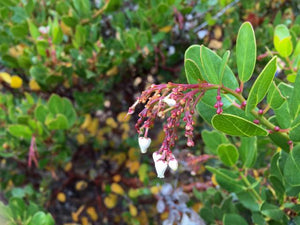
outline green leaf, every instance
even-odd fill
[[[38,83],[43,84],[45,82],[46,78],[48,75],[48,71],[46,67],[41,65],[31,66],[29,73],[30,71],[30,74]]]
[[[265,202],[261,205],[260,209],[261,213],[266,216],[276,221],[277,221],[281,220],[284,214],[282,210],[280,210],[278,206]]]
[[[256,61],[256,41],[254,31],[251,24],[249,22],[245,22],[240,28],[237,39],[236,48],[236,54],[238,73],[239,79],[243,82],[245,82],[249,80],[254,70]]]
[[[257,138],[255,137],[241,137],[241,145],[239,149],[240,156],[241,160],[243,163],[243,167],[247,168],[251,168],[255,164],[257,156]]]
[[[245,219],[239,215],[237,214],[224,214],[223,219],[223,224],[226,225],[248,225]]]
[[[296,142],[300,142],[300,115],[297,115],[299,116],[295,119],[291,125],[291,129],[289,133],[289,136],[292,141]]]
[[[10,207],[13,214],[13,218],[19,218],[24,219],[24,213],[26,209],[26,207],[25,203],[22,199],[14,197],[13,197],[9,199],[9,207]]]
[[[74,7],[80,16],[80,17],[84,18],[88,17],[92,15],[91,10],[91,5],[89,0],[73,0]]]
[[[43,123],[44,123],[45,120],[48,113],[49,112],[47,107],[43,105],[39,105],[35,110],[35,116],[37,120]]]
[[[288,29],[285,25],[281,24],[277,26],[276,27],[274,33],[274,38],[273,40],[275,48],[278,52],[280,56],[284,57],[288,57],[292,52],[293,50],[293,46],[290,33]]]
[[[286,151],[289,151],[289,147],[288,143],[289,139],[286,137],[284,137],[277,132],[275,132],[270,134],[269,135],[269,136],[273,142],[281,148]]]
[[[300,145],[299,145],[295,147],[294,147],[292,151],[290,152],[285,164],[284,169],[284,177],[287,183],[288,183],[292,186],[300,186],[300,163],[299,165],[300,159]]]
[[[237,148],[234,145],[230,144],[220,144],[218,148],[218,155],[221,160],[224,164],[224,165],[231,166],[235,165],[236,161],[237,162],[239,155]]]
[[[282,199],[283,199],[284,193],[285,193],[285,189],[284,185],[280,179],[275,176],[271,176],[273,175],[269,176],[269,180],[272,185],[272,186],[274,189],[279,200]]]
[[[276,64],[276,57],[273,57],[265,67],[258,77],[255,81],[250,91],[245,110],[248,115],[256,106],[259,102],[263,100],[263,99],[267,93],[274,77],[276,70],[277,65]]]
[[[220,82],[221,85],[222,83],[224,74],[227,63],[230,55],[230,51],[228,49],[224,54],[222,60],[221,65],[219,69],[219,74],[218,74]]]
[[[248,137],[253,136],[267,136],[268,132],[264,129],[257,125],[243,118],[234,115],[228,114],[218,114],[213,117],[212,122],[213,127],[218,130],[230,135],[237,136],[244,136]]]
[[[14,38],[18,39],[22,39],[26,37],[28,32],[28,28],[26,23],[22,23],[24,24],[19,24],[12,26],[10,30],[14,37]]]
[[[274,81],[271,84],[267,97],[267,101],[270,106],[272,109],[276,109],[280,108],[282,104],[286,101],[286,99],[281,93],[279,89],[276,85]]]
[[[185,52],[184,60],[185,66],[185,71],[188,83],[192,83],[191,84],[195,83],[199,83],[199,80],[204,80],[202,75],[203,71],[202,64],[201,66],[200,59],[200,50],[202,46],[198,45],[191,45]]]
[[[28,19],[28,23],[30,34],[34,39],[37,39],[40,35],[39,31],[38,30],[38,29],[34,23],[29,20]]]
[[[28,126],[19,124],[14,124],[16,125],[10,125],[8,128],[9,133],[14,136],[20,138],[24,138],[29,139],[31,138],[33,133],[31,129]]]
[[[31,220],[30,219],[30,223],[27,225],[37,225],[35,224],[44,225],[54,225],[55,223],[54,219],[52,217],[49,213],[45,214],[44,212],[40,211],[36,213],[35,213]]]
[[[67,118],[64,115],[60,114],[56,114],[58,115],[54,118],[49,117],[49,114],[48,117],[46,119],[45,123],[50,130],[61,130],[66,129],[70,126],[68,126],[68,122]]]
[[[236,194],[239,200],[244,207],[251,210],[251,211],[255,212],[259,211],[259,204],[258,204],[256,199],[253,195],[252,193],[247,190],[243,191],[242,191]]]
[[[289,128],[291,126],[292,120],[289,109],[287,100],[282,105],[282,106],[277,109],[274,109],[274,112],[276,116],[276,120],[279,126],[284,129],[287,128]]]
[[[225,68],[223,77],[219,77],[219,72],[222,62],[222,60],[216,53],[209,49],[204,46],[201,46],[200,50],[200,54],[201,64],[203,69],[203,73],[202,75],[207,82],[214,84],[218,84],[223,83],[223,85],[232,89],[236,89],[238,87],[238,83],[231,69],[227,66]]]
[[[231,171],[223,169],[217,168],[219,169],[209,166],[204,167],[211,172],[216,175],[216,179],[219,185],[226,190],[230,192],[235,192],[237,193],[244,190],[245,188],[241,182],[237,180],[239,176],[237,175],[239,174],[234,173]]]
[[[289,103],[290,113],[293,120],[299,114],[300,110],[300,77],[300,70],[298,70],[298,71],[294,85],[293,92],[292,90],[291,98]]]
[[[195,62],[189,59],[186,59],[184,63],[185,63],[185,71],[188,83],[190,84],[194,84],[199,83],[200,80],[201,82],[201,73],[199,68]]]
[[[259,213],[253,213],[252,216],[252,220],[255,224],[260,225],[267,225],[265,220],[263,216]]]
[[[86,31],[85,27],[84,27],[81,25],[77,25],[76,28],[75,32],[75,36],[73,40],[73,44],[77,49],[81,47],[85,44],[86,40]]]
[[[55,19],[51,26],[51,28],[52,40],[54,44],[59,45],[63,40],[63,32],[59,24],[57,19]]]
[[[75,123],[76,119],[76,113],[74,108],[72,104],[69,99],[65,98],[62,98],[55,94],[52,94],[47,104],[50,112],[51,113],[54,115],[60,114],[64,116],[67,120],[68,127],[70,127]]]
[[[205,147],[207,147],[211,154],[217,154],[217,150],[219,145],[224,143],[230,143],[224,134],[218,131],[214,130],[213,131],[203,130],[201,134],[203,142],[205,143]]]

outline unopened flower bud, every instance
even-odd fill
[[[151,139],[146,137],[139,137],[138,141],[141,152],[142,153],[146,153],[148,148],[149,148],[149,147],[151,143]]]
[[[170,168],[171,169],[174,171],[176,171],[178,168],[178,162],[174,156],[173,159],[169,160],[168,165]]]
[[[168,96],[164,98],[163,101],[170,107],[172,107],[176,105],[176,101],[175,100],[170,98]]]

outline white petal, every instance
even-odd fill
[[[157,151],[152,154],[152,155],[154,162],[158,161],[161,157],[162,155],[157,152],[159,151]]]
[[[168,166],[168,163],[167,162],[162,160],[157,160],[159,161],[155,161],[155,168],[157,173],[157,177],[160,178],[164,178],[164,174]]]
[[[168,97],[166,97],[162,100],[170,107],[172,107],[176,105],[176,101],[175,100]]]
[[[168,164],[170,168],[174,171],[176,171],[178,168],[178,161],[174,158],[170,160],[169,160]]]
[[[151,143],[151,139],[149,138],[143,137],[139,137],[138,141],[141,152],[142,153],[146,153],[148,148],[149,148],[149,147]]]

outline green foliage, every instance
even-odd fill
[[[181,152],[178,172],[166,174],[167,179],[171,177],[178,186],[187,192],[193,190],[187,205],[196,209],[201,203],[202,207],[197,213],[209,224],[300,224],[299,194],[300,190],[299,164],[300,156],[300,92],[300,18],[293,10],[296,3],[292,1],[262,1],[255,3],[243,0],[238,3],[230,0],[212,1],[155,1],[122,1],[118,0],[102,1],[76,0],[43,1],[31,0],[1,0],[0,5],[0,90],[0,224],[53,225],[72,221],[84,224],[84,218],[90,223],[155,224],[158,217],[154,204],[144,204],[148,200],[162,195],[151,165],[151,156],[142,158],[147,162],[141,163],[136,141],[125,110],[135,101],[136,94],[150,83],[175,82],[186,79],[189,84],[198,84],[203,92],[196,108],[201,117],[194,133],[201,131],[201,135],[194,135],[196,145],[191,153]],[[216,95],[221,97],[223,113],[216,114]],[[187,148],[179,135],[178,150]],[[201,158],[200,151],[211,155],[208,161]],[[183,195],[175,199],[187,201],[187,196]],[[187,171],[195,175],[186,180]],[[43,211],[44,206],[55,218]],[[157,132],[157,139],[161,139],[161,133]],[[153,140],[155,149],[159,141]],[[207,171],[202,171],[204,162]],[[163,215],[171,210],[166,208]],[[60,218],[67,215],[71,218]]]

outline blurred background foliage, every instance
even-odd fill
[[[0,7],[0,192],[0,212],[14,224],[46,224],[106,224],[161,224],[168,216],[168,211],[156,205],[163,191],[170,195],[179,188],[188,194],[180,193],[187,208],[199,213],[208,224],[217,224],[222,213],[236,212],[236,206],[230,198],[214,187],[217,183],[204,168],[203,164],[212,157],[206,156],[214,146],[203,147],[200,131],[208,126],[196,117],[198,133],[194,149],[186,149],[185,142],[179,142],[175,152],[180,162],[180,169],[174,174],[167,174],[166,180],[157,180],[150,154],[140,157],[133,123],[135,118],[126,117],[127,110],[141,91],[151,83],[174,82],[186,82],[183,66],[184,51],[192,44],[203,44],[223,55],[225,50],[234,48],[239,27],[245,21],[250,21],[255,29],[259,64],[265,65],[265,57],[274,51],[273,38],[275,26],[284,23],[289,29],[295,46],[300,33],[299,1],[293,0],[268,0],[264,1],[228,0],[146,0],[121,1],[114,0],[0,0]],[[158,148],[164,134],[157,127],[151,135],[156,137],[151,148]],[[295,72],[287,70],[278,71],[278,77],[294,82]],[[293,54],[293,62],[299,66],[299,54]],[[233,52],[228,65],[234,65],[235,56]],[[161,185],[169,182],[173,187],[166,186],[161,190]]]

